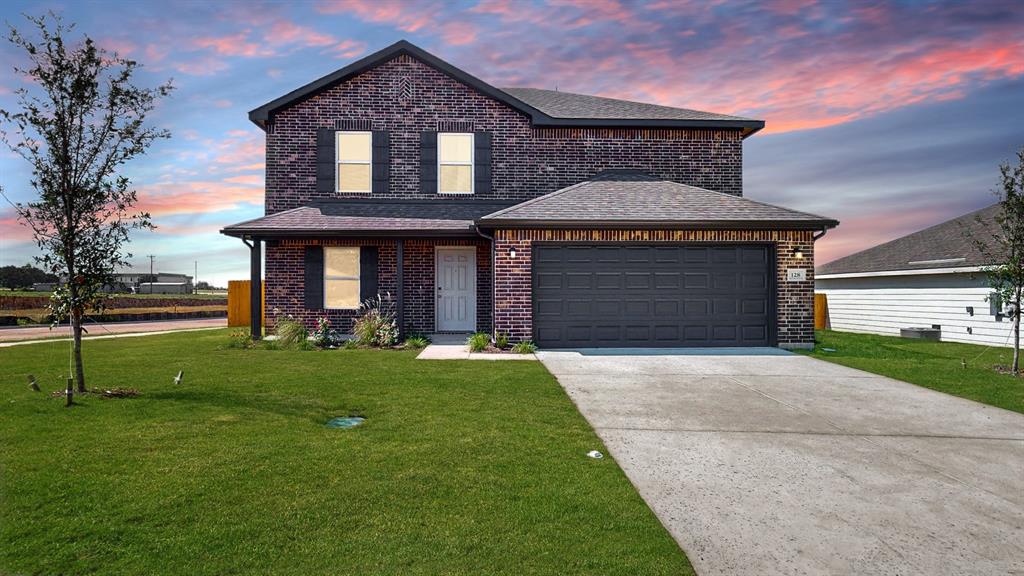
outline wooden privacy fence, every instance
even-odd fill
[[[827,295],[820,293],[816,293],[814,300],[814,329],[823,329],[828,328],[828,312]]]
[[[228,281],[228,327],[242,326],[249,327],[251,319],[250,316],[251,311],[250,300],[250,293],[251,281]],[[261,325],[265,326],[266,311],[265,302],[265,285],[262,289],[262,301],[263,321]]]

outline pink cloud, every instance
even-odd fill
[[[5,242],[19,243],[32,241],[33,237],[31,228],[30,228],[18,219],[17,213],[11,208],[0,210],[0,236]]]
[[[291,21],[282,19],[274,22],[265,36],[266,41],[276,44],[291,44],[295,43],[313,47],[322,47],[336,44],[337,40],[331,35],[322,33],[305,26],[301,26]]]
[[[367,47],[365,42],[351,40],[347,40],[341,41],[330,47],[326,51],[327,53],[331,53],[340,58],[353,58],[361,54],[366,51]]]
[[[225,56],[263,57],[273,55],[272,51],[267,49],[263,44],[249,41],[249,31],[245,30],[236,34],[217,37],[201,37],[193,39],[191,43],[193,47],[200,49],[210,49],[219,54]]]
[[[227,69],[229,65],[223,60],[207,56],[189,60],[182,60],[175,63],[172,67],[181,73],[198,76],[207,76],[212,75]]]
[[[365,0],[326,0],[317,4],[316,10],[324,14],[349,14],[368,22],[392,25],[398,29],[407,32],[416,32],[428,26],[440,10],[440,6],[434,3],[426,4],[418,4],[389,1]]]

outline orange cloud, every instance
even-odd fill
[[[191,181],[178,183],[142,185],[138,189],[138,200],[137,209],[149,213],[155,218],[163,216],[196,214],[236,209],[244,205],[263,206],[263,188],[215,181]]]

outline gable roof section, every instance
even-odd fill
[[[987,260],[972,238],[987,242],[991,240],[998,227],[995,218],[1001,209],[999,203],[988,207],[836,260],[818,267],[816,274],[820,277],[836,274],[853,274],[877,272],[975,267],[995,264]]]
[[[764,122],[759,120],[582,95],[544,90],[519,88],[504,90],[495,87],[442,60],[407,41],[403,40],[367,56],[265,104],[249,112],[249,119],[265,130],[276,112],[316,95],[349,79],[401,55],[408,55],[442,72],[482,94],[500,102],[529,117],[535,127],[582,127],[713,128],[740,129],[746,137],[764,127]]]
[[[528,227],[559,228],[587,227],[592,228],[634,228],[739,229],[804,229],[819,230],[838,226],[837,221],[819,216],[762,203],[736,196],[655,178],[640,172],[604,172],[592,179],[484,216],[478,223],[489,228],[505,227],[522,228]]]
[[[474,226],[475,220],[488,213],[507,207],[510,202],[496,202],[465,200],[338,199],[315,201],[310,204],[225,227],[220,233],[235,237],[338,236],[391,236],[405,234],[431,236],[458,236],[475,235]]]

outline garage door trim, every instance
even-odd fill
[[[531,332],[534,342],[538,341],[537,334],[537,268],[533,248],[544,246],[622,246],[677,247],[752,246],[766,247],[768,257],[768,306],[767,315],[768,345],[773,347],[778,346],[778,275],[777,244],[773,242],[755,241],[685,241],[681,242],[623,241],[532,241],[531,246]]]

